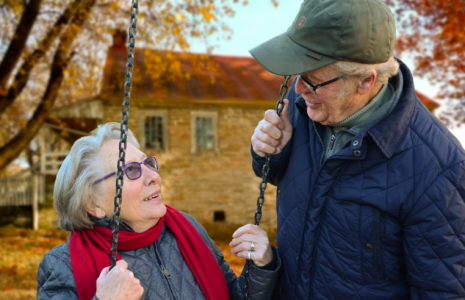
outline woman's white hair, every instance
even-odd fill
[[[362,80],[370,76],[373,69],[377,72],[377,76],[376,83],[383,84],[387,83],[389,79],[393,76],[397,75],[399,68],[399,64],[395,58],[391,57],[387,62],[379,64],[363,64],[355,62],[343,61],[339,61],[334,63],[330,65],[334,70],[346,78],[351,79],[356,81],[357,87],[361,86]],[[355,87],[352,86],[346,81],[345,87],[342,88],[338,96],[343,97],[347,96],[350,92],[350,89]]]
[[[121,124],[113,122],[109,122],[92,131],[90,136],[82,137],[76,141],[58,171],[54,187],[54,195],[53,193],[54,206],[58,215],[58,224],[61,229],[69,231],[73,231],[88,228],[92,228],[93,224],[86,209],[98,205],[99,197],[103,194],[98,185],[92,185],[96,180],[104,176],[104,171],[100,161],[99,152],[103,144],[110,140],[116,139],[120,139],[121,132],[120,130]],[[132,131],[127,130],[127,142],[128,142],[139,148],[139,144]]]

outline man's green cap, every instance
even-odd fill
[[[385,63],[393,54],[396,38],[395,20],[388,6],[382,0],[305,0],[302,5],[293,23],[286,32],[273,38],[250,50],[253,57],[266,69],[272,73],[279,75],[290,75],[299,74],[314,70],[337,61],[349,61],[367,64]]]

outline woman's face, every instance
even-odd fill
[[[132,181],[124,174],[124,180],[122,196],[122,201],[120,214],[121,220],[128,224],[135,232],[143,232],[156,225],[158,221],[166,212],[166,208],[162,201],[161,192],[161,178],[158,173],[141,164],[141,177]],[[100,158],[106,174],[110,173],[117,168],[117,161],[119,153],[119,140],[110,140],[103,145],[100,152]],[[103,185],[104,195],[100,205],[107,217],[112,217],[114,210],[115,182],[117,176],[113,176],[99,183]],[[146,157],[146,155],[129,142],[127,145],[125,163],[136,162],[142,162]]]

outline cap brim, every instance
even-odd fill
[[[249,51],[254,58],[267,70],[272,73],[283,76],[299,74],[311,71],[322,67],[337,61],[336,59],[322,55],[321,60],[305,55],[312,49],[307,49],[294,42],[285,32],[257,46]]]

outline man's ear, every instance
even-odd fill
[[[371,91],[372,89],[375,85],[377,78],[377,74],[376,70],[372,69],[371,72],[370,76],[363,79],[357,89],[358,94],[363,95]]]

